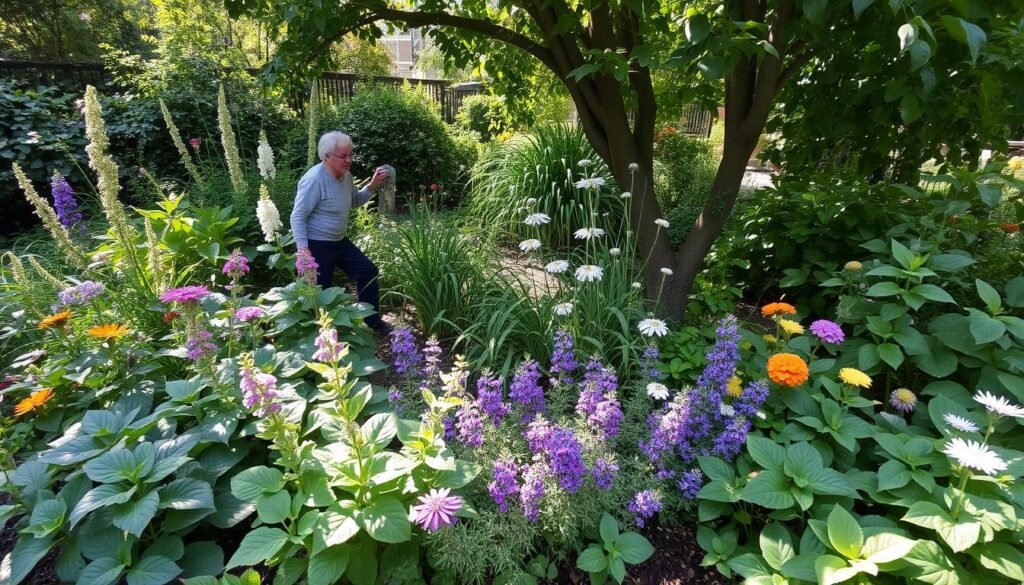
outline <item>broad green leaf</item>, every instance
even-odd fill
[[[829,515],[827,522],[827,529],[830,542],[832,547],[848,559],[858,559],[864,542],[863,531],[857,521],[843,506],[835,505]]]
[[[88,564],[82,571],[75,585],[109,585],[116,583],[125,567],[114,558],[106,557],[95,560]]]
[[[976,309],[969,308],[970,316],[970,331],[975,341],[979,344],[989,343],[1000,339],[1006,332],[1006,325],[1000,321]]]
[[[823,22],[828,6],[828,0],[802,0],[802,8],[806,19],[817,26]]]
[[[610,557],[608,563],[608,574],[613,577],[617,583],[622,584],[626,574],[624,560],[620,557]]]
[[[946,303],[951,303],[955,304],[955,300],[943,289],[938,286],[929,284],[921,284],[910,289],[910,292],[914,293],[932,301]]]
[[[908,248],[897,240],[893,239],[891,242],[891,248],[894,259],[906,270],[912,270],[915,256]]]
[[[687,18],[684,28],[684,33],[688,41],[692,44],[697,44],[704,40],[711,31],[711,26],[707,17],[703,14],[698,13]]]
[[[1006,299],[1006,303],[1012,307],[1019,308],[1024,307],[1024,276],[1018,276],[1008,282],[1005,288]]]
[[[965,253],[959,254],[938,254],[930,256],[927,266],[936,271],[953,272],[957,272],[975,263],[973,258]]]
[[[732,485],[722,481],[713,481],[702,486],[698,493],[698,499],[718,502],[731,503],[739,501],[741,494]]]
[[[32,510],[29,522],[29,526],[24,531],[32,534],[37,538],[42,538],[52,533],[61,527],[64,522],[67,511],[67,505],[62,499],[51,499],[38,502]]]
[[[716,457],[701,456],[697,458],[700,468],[709,479],[713,481],[721,481],[730,482],[735,479],[735,468],[730,464]]]
[[[876,534],[867,537],[861,552],[864,559],[876,564],[888,563],[904,557],[918,542],[894,533],[884,532]]]
[[[816,553],[803,553],[792,558],[784,564],[781,570],[782,575],[790,579],[797,579],[809,582],[814,582],[817,578],[815,568],[815,562],[817,558],[824,550]],[[808,529],[807,534],[813,534]]]
[[[403,542],[409,539],[411,532],[411,525],[407,511],[397,499],[391,496],[383,496],[374,500],[372,504],[361,511],[361,518],[363,527],[371,537],[380,542],[393,543]]]
[[[309,585],[332,585],[340,579],[348,565],[350,557],[350,547],[343,545],[336,545],[319,552],[310,559],[307,577]]]
[[[264,527],[255,528],[247,534],[225,567],[225,571],[240,566],[254,566],[271,558],[281,549],[288,540],[288,533],[278,528]]]
[[[231,493],[240,500],[249,502],[254,501],[260,494],[277,492],[284,487],[284,480],[281,471],[264,466],[257,466],[242,471],[231,478]]]
[[[30,574],[40,560],[44,558],[53,546],[53,537],[36,538],[23,534],[17,541],[12,551],[7,554],[0,565],[0,581],[12,584],[17,584]]]
[[[638,564],[642,563],[652,556],[655,550],[649,541],[641,535],[633,532],[627,532],[618,535],[615,540],[615,550],[617,550],[625,562],[631,564]]]
[[[364,439],[367,443],[375,445],[378,450],[385,448],[397,435],[397,419],[393,413],[381,413],[371,416],[362,426],[361,431]]]
[[[266,494],[258,496],[256,500],[256,507],[257,513],[261,521],[268,524],[273,524],[280,523],[290,517],[290,509],[291,499],[287,491],[283,490],[272,494]]]
[[[140,470],[140,466],[137,462],[134,454],[124,447],[109,451],[88,462],[84,466],[84,470],[87,476],[96,483],[113,483],[125,480],[132,480]]]
[[[607,568],[607,558],[601,548],[596,545],[591,545],[579,555],[576,565],[578,569],[593,573],[603,571]]]
[[[159,496],[155,491],[151,491],[138,500],[112,506],[112,521],[115,526],[140,538],[142,533],[152,520],[158,510]]]
[[[754,435],[749,435],[746,441],[748,452],[753,459],[766,470],[781,468],[784,464],[786,457],[786,450],[774,441],[766,438]]]
[[[873,4],[875,0],[853,0],[853,8],[855,19],[859,19],[864,12],[868,8]]]
[[[173,481],[159,490],[160,508],[168,508],[181,510],[198,509],[214,509],[214,498],[212,489],[209,483],[199,480],[186,478]]]
[[[809,484],[807,489],[816,494],[831,495],[839,495],[857,498],[857,493],[850,482],[846,475],[830,468],[822,468],[811,472],[809,476]]]
[[[979,560],[982,566],[999,573],[1017,582],[1024,582],[1024,554],[1014,545],[1004,542],[994,542],[983,545],[979,550]]]
[[[951,374],[957,370],[959,362],[956,354],[937,339],[928,337],[927,342],[930,349],[923,353],[911,356],[911,361],[924,372],[929,375],[936,378],[943,378]]]
[[[888,364],[891,368],[896,369],[904,362],[904,354],[896,344],[888,343],[882,343],[877,346],[877,351],[880,358]]]
[[[818,585],[831,585],[845,581],[851,578],[860,572],[852,567],[843,559],[832,555],[824,555],[815,560],[815,569]]]
[[[781,523],[769,523],[761,532],[759,539],[761,553],[766,562],[775,570],[781,571],[784,564],[796,556],[790,534]]]
[[[741,496],[743,500],[769,508],[776,509],[784,509],[792,506],[795,502],[794,498],[790,491],[789,481],[781,470],[772,469],[761,472],[742,489]]]
[[[905,290],[895,283],[891,282],[879,282],[871,286],[865,294],[868,296],[879,297],[898,295],[903,293]]]
[[[748,579],[766,576],[770,577],[772,573],[771,567],[765,561],[761,556],[753,553],[745,553],[726,560],[726,565],[738,574]]]
[[[950,16],[942,16],[941,19],[953,38],[967,46],[971,57],[971,64],[976,63],[982,47],[987,42],[987,36],[983,29],[976,25],[961,18],[957,18]]]
[[[359,532],[360,528],[351,510],[344,508],[339,505],[333,505],[319,516],[317,529],[326,547],[345,543]]]
[[[1002,302],[999,294],[996,289],[982,279],[976,279],[975,283],[978,294],[981,299],[986,305],[990,313],[995,314],[1001,311],[1002,307]]]
[[[136,491],[136,487],[132,486],[126,490],[119,485],[104,484],[90,490],[74,507],[69,517],[70,526],[73,527],[90,512],[101,507],[127,502]]]
[[[934,585],[957,585],[971,583],[971,581],[961,581],[958,571],[940,545],[930,540],[922,540],[902,559],[913,567],[909,573],[910,576],[920,581]]]
[[[878,490],[883,491],[897,489],[902,487],[911,481],[911,475],[910,471],[905,464],[899,461],[891,460],[883,464],[878,471]]]
[[[601,538],[604,542],[614,542],[619,533],[618,525],[616,521],[608,512],[602,514],[599,526],[599,531]]]
[[[935,530],[954,552],[961,552],[971,547],[979,540],[981,524],[970,517],[962,517],[954,522],[950,517],[947,512],[932,502],[924,501],[918,501],[911,506],[902,519],[906,522]]]
[[[163,585],[172,581],[182,572],[181,568],[167,557],[155,555],[142,559],[129,570],[126,577],[128,585]]]
[[[182,569],[182,577],[193,577],[203,575],[218,575],[224,571],[224,553],[222,549],[217,543],[210,541],[198,541],[186,545],[184,554],[178,563]]]

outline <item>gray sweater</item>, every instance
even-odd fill
[[[298,182],[297,193],[290,221],[296,244],[300,248],[307,247],[309,240],[339,241],[344,238],[351,209],[365,204],[371,196],[370,190],[365,187],[357,192],[354,188],[351,173],[347,173],[341,180],[336,179],[326,170],[321,162],[309,169]]]

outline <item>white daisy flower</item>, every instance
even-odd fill
[[[661,273],[666,275],[670,277],[673,273],[672,269],[671,269],[667,267],[662,267],[660,270]]]
[[[637,289],[643,288],[642,287],[641,283],[637,282],[632,282],[634,283],[631,283],[632,288]]]
[[[668,332],[667,323],[663,320],[652,318],[640,320],[638,327],[639,331],[644,335],[650,337],[655,336],[665,336]]]
[[[594,238],[601,237],[605,234],[605,230],[601,228],[592,227],[590,228],[582,228],[573,233],[576,239],[589,239]]]
[[[656,225],[657,225],[664,228],[669,228],[670,224],[667,220],[658,218],[660,219],[655,220]]]
[[[591,160],[587,159],[583,159],[578,162],[578,166],[586,168],[587,167],[591,166],[593,163]]]
[[[557,304],[553,308],[553,314],[560,316],[565,316],[569,315],[573,312],[574,308],[574,303],[566,302]]]
[[[629,192],[624,192],[620,195],[620,199],[627,199],[631,198],[631,193]]]
[[[947,444],[943,452],[955,460],[962,466],[978,470],[989,475],[993,475],[997,472],[1007,469],[1007,464],[1000,456],[990,449],[985,444],[974,441],[968,441],[956,436]]]
[[[576,269],[575,274],[576,279],[582,282],[601,281],[603,277],[603,270],[600,266],[592,265],[582,265]]]
[[[601,177],[590,177],[577,181],[574,186],[578,189],[598,189],[605,184],[605,180]]]
[[[954,429],[961,432],[978,432],[980,429],[975,423],[963,417],[949,413],[943,416],[943,418],[948,425]]]
[[[557,260],[549,263],[545,266],[545,270],[549,273],[556,274],[564,272],[569,268],[569,263],[565,260]]]
[[[646,385],[647,394],[652,398],[656,400],[666,400],[669,396],[669,389],[663,384],[656,382],[652,382]]]
[[[613,257],[617,257],[621,254],[621,250],[618,248],[613,248],[609,249],[609,254]]]
[[[987,391],[980,391],[974,396],[974,400],[985,406],[986,409],[995,414],[1002,416],[1008,416],[1018,418],[1024,418],[1024,407],[1012,404],[1006,398],[992,394]]]
[[[724,403],[720,403],[720,411],[721,415],[727,417],[731,417],[735,416],[735,410],[733,406]]]
[[[629,167],[628,167],[631,172],[635,172],[639,170],[639,166],[638,163],[633,162],[635,163],[630,163]]]
[[[520,242],[519,247],[524,252],[532,251],[536,250],[540,248],[542,244],[540,240],[536,239],[528,239]]]
[[[534,213],[527,216],[523,223],[529,226],[536,226],[546,224],[550,222],[551,218],[547,214],[541,213]]]
[[[531,197],[526,200],[527,205],[534,205],[537,201],[537,199]]]

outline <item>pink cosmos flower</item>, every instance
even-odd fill
[[[457,496],[449,496],[450,491],[447,487],[440,489],[431,489],[429,493],[417,498],[421,505],[414,506],[412,510],[415,514],[415,523],[428,532],[436,532],[440,527],[453,525],[456,521],[456,513],[462,506],[462,499]]]

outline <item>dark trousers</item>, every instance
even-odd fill
[[[365,319],[368,326],[375,327],[381,322],[379,302],[380,293],[378,280],[379,269],[348,237],[338,241],[328,241],[308,240],[309,249],[318,265],[317,284],[325,289],[333,286],[333,279],[335,268],[340,268],[349,277],[356,281],[358,300],[372,305],[378,313]]]

